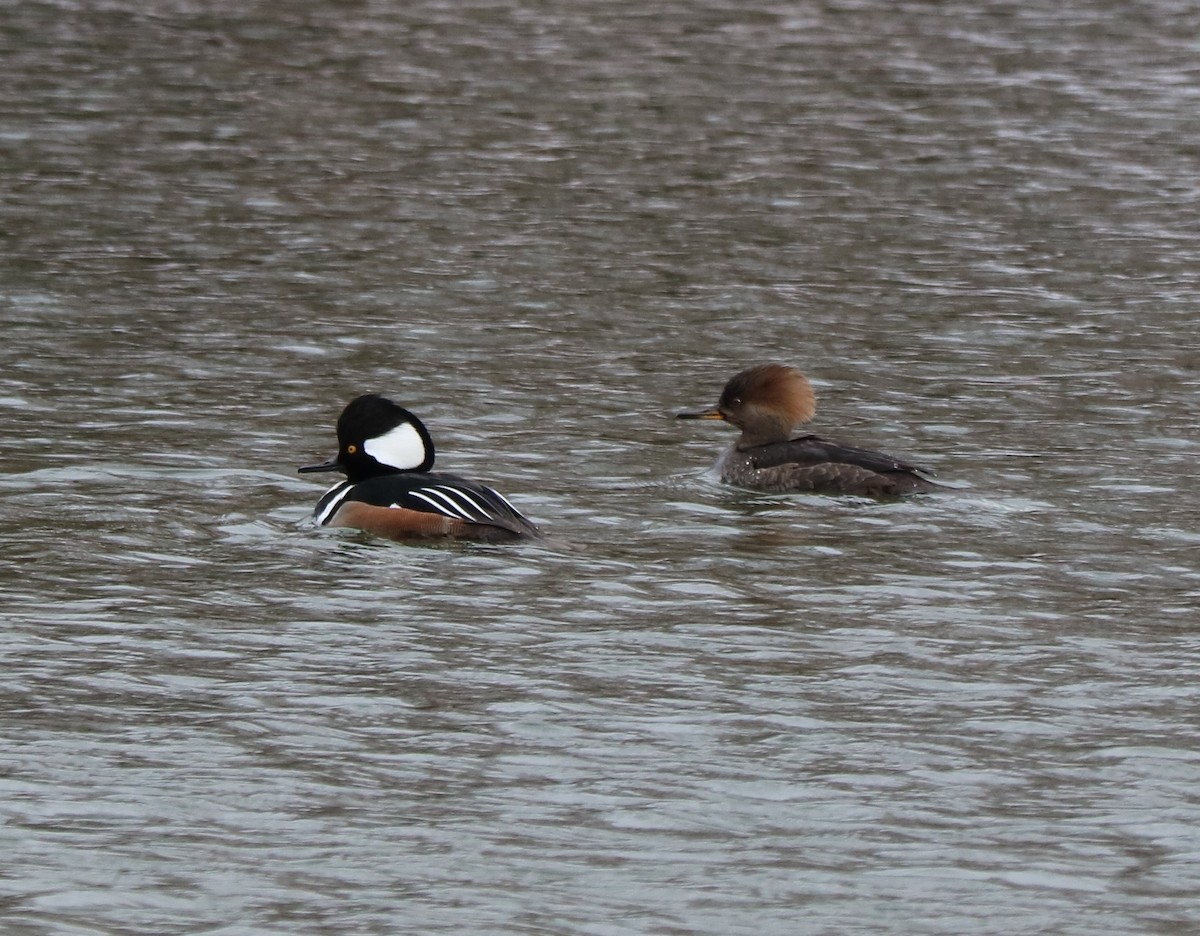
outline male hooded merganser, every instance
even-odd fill
[[[810,421],[815,412],[815,397],[809,381],[799,370],[779,364],[764,364],[740,372],[727,383],[715,410],[678,414],[677,418],[724,420],[743,431],[740,437],[717,464],[723,482],[768,493],[808,492],[886,497],[931,491],[938,486],[920,474],[921,469],[885,454],[843,445],[814,435],[791,436],[796,425]]]
[[[303,472],[341,471],[348,477],[321,496],[313,516],[319,525],[356,527],[388,538],[445,537],[493,541],[540,535],[538,529],[495,490],[457,475],[431,472],[436,453],[429,431],[414,414],[380,395],[366,394],[348,404],[337,421],[338,454],[327,462],[298,469]]]

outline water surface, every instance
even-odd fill
[[[6,934],[291,933],[733,934],[1194,932],[1200,819],[1197,436],[1198,14],[1189,4],[923,3],[442,3],[113,3],[22,3],[0,11],[0,374],[3,867],[0,912]],[[364,391],[388,393],[428,421],[444,468],[492,482],[548,531],[546,542],[510,547],[393,545],[308,525],[321,486],[294,469],[331,455],[337,411]],[[767,359],[801,366],[818,386],[817,430],[928,464],[951,489],[901,503],[751,494],[720,486],[710,471],[729,431],[670,417],[713,401],[733,371]]]

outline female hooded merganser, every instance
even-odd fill
[[[723,420],[742,430],[741,436],[717,463],[721,479],[730,484],[761,491],[781,493],[808,492],[885,497],[932,491],[937,485],[920,474],[921,469],[885,454],[843,445],[814,435],[791,436],[796,425],[810,421],[815,412],[815,397],[809,380],[797,369],[777,364],[764,364],[740,372],[727,383],[715,410],[678,414],[677,418]]]
[[[318,502],[313,516],[319,525],[354,527],[392,539],[423,537],[448,537],[493,541],[540,535],[538,529],[499,493],[479,483],[451,474],[430,472],[436,455],[429,431],[414,414],[379,395],[366,394],[349,403],[337,421],[338,454],[324,463],[300,468],[300,472],[342,471],[348,478],[328,490]]]

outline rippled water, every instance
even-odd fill
[[[1194,491],[1200,278],[1200,85],[1194,59],[1200,15],[1190,3],[683,3],[24,3],[0,8],[0,313],[2,700],[0,922],[5,933],[314,933],[729,934],[1194,932],[1200,922],[1199,499]],[[426,418],[439,444],[439,466],[493,483],[550,533],[546,542],[510,547],[393,545],[308,525],[320,487],[294,469],[330,454],[340,406],[365,390],[390,394]],[[729,432],[669,417],[712,402],[734,370],[767,359],[803,367],[820,393],[817,430],[929,464],[952,489],[899,504],[751,494],[719,485],[710,470]]]

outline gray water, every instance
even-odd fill
[[[1200,929],[1200,498],[1195,489],[1200,287],[1200,11],[1191,3],[929,2],[272,2],[20,2],[0,7],[0,639],[0,928],[6,934],[741,934],[1193,933]],[[333,454],[333,422],[347,399],[366,390],[386,393],[423,416],[439,444],[439,466],[492,483],[546,529],[546,541],[505,547],[392,544],[309,525],[322,486],[294,469]],[[801,366],[819,390],[817,430],[934,468],[949,490],[899,503],[751,494],[721,486],[710,469],[731,435],[722,425],[674,422],[675,411],[711,404],[733,371],[769,359]]]

